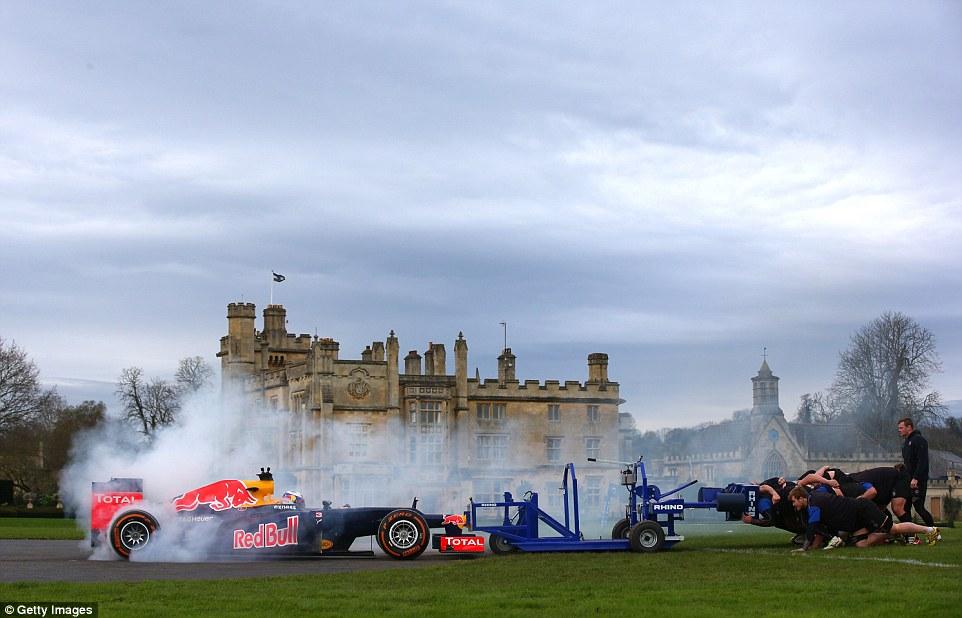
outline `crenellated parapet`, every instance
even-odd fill
[[[808,455],[812,461],[829,463],[852,462],[874,462],[879,461],[896,463],[902,461],[901,453],[895,452],[858,452],[854,453],[850,452],[845,453],[839,452],[813,452]]]
[[[233,318],[256,318],[256,307],[254,303],[233,302],[228,304],[228,319]]]
[[[576,398],[591,398],[618,399],[619,384],[614,382],[587,382],[583,383],[576,380],[567,380],[563,382],[556,380],[548,380],[542,381],[529,379],[522,382],[515,380],[502,383],[497,379],[490,378],[482,380],[472,379],[467,379],[468,397],[488,397],[549,398],[553,397]]]
[[[668,455],[663,458],[664,464],[678,465],[691,463],[710,462],[735,461],[744,459],[744,453],[740,450],[727,451],[708,453],[699,453],[695,455],[686,456]]]

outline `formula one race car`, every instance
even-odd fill
[[[373,552],[351,552],[350,547],[356,538],[373,535],[381,549],[390,557],[403,560],[416,558],[429,546],[432,528],[444,528],[440,543],[451,552],[477,552],[478,543],[445,543],[448,537],[471,537],[463,532],[463,517],[425,514],[417,510],[415,501],[411,508],[381,507],[331,508],[329,502],[320,508],[306,506],[298,493],[288,491],[281,500],[274,497],[274,480],[269,468],[262,468],[257,480],[224,479],[189,491],[175,498],[160,518],[142,508],[143,484],[141,479],[113,479],[92,484],[91,540],[95,546],[106,542],[123,559],[154,544],[161,533],[159,520],[168,521],[178,542],[200,545],[197,549],[211,555],[251,556],[278,555],[373,555]],[[480,541],[483,552],[483,538],[472,537]]]

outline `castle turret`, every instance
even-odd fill
[[[228,308],[228,336],[221,338],[221,352],[217,355],[221,358],[223,382],[224,386],[231,382],[253,374],[255,366],[255,325],[256,309],[254,303],[229,303]]]
[[[285,346],[287,333],[286,328],[286,309],[281,305],[272,304],[267,306],[264,310],[263,314],[264,320],[264,334],[271,348],[280,348]]]
[[[511,348],[505,348],[502,353],[498,358],[498,380],[501,385],[512,381],[516,381],[516,357],[512,352]]]

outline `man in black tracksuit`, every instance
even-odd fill
[[[910,485],[912,493],[912,505],[927,526],[933,526],[933,516],[926,510],[924,502],[926,493],[929,468],[928,445],[926,440],[914,426],[913,422],[909,417],[898,420],[898,429],[900,436],[905,439],[902,449],[902,454],[906,469],[910,479]]]

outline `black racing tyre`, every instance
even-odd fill
[[[628,518],[623,518],[614,525],[611,532],[611,539],[628,539],[629,533],[631,527]]]
[[[503,537],[492,533],[489,537],[489,546],[494,554],[501,555],[511,553],[518,550],[516,547]]]
[[[123,513],[114,520],[109,529],[109,542],[114,551],[123,559],[129,559],[132,552],[140,551],[149,545],[159,526],[155,518],[149,513],[139,510],[131,510]]]
[[[661,525],[654,521],[646,520],[638,523],[629,531],[629,539],[631,550],[637,552],[656,552],[663,548],[665,538],[664,531]]]
[[[378,527],[376,538],[379,546],[390,557],[401,560],[414,559],[424,552],[430,543],[430,531],[425,519],[418,511],[410,509],[398,509],[387,514],[381,521]]]

